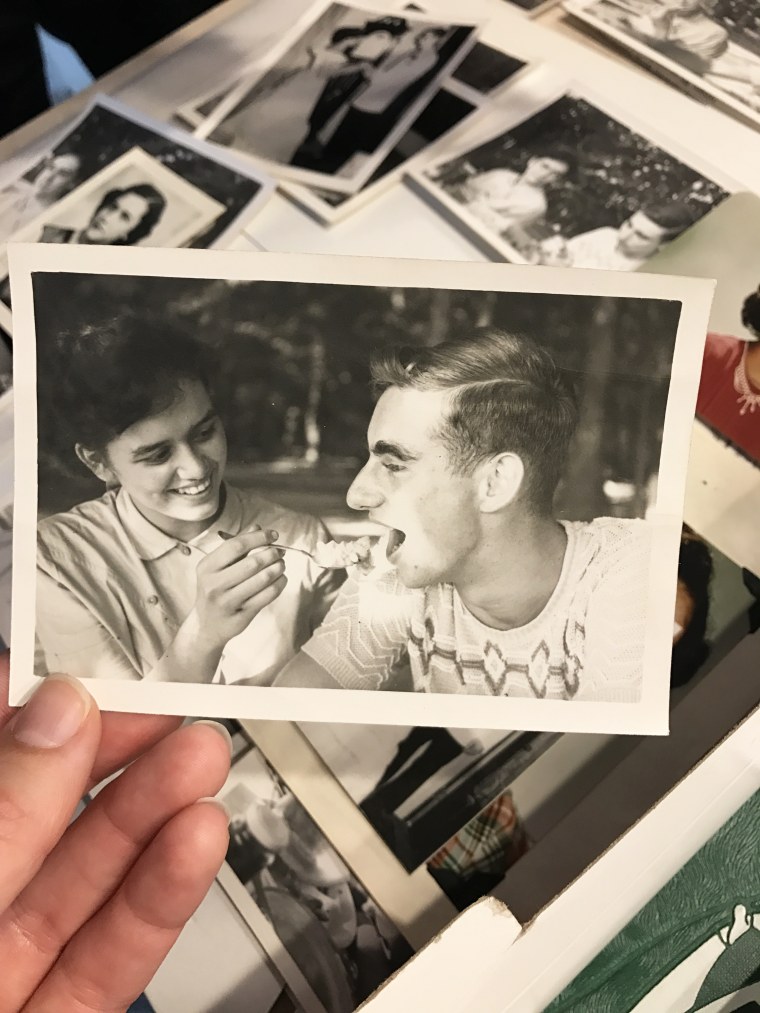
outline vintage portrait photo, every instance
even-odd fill
[[[296,26],[294,37],[273,56],[267,69],[252,79],[245,79],[222,99],[196,134],[271,165],[279,176],[350,193],[362,187],[435,92],[440,82],[450,73],[475,42],[475,28],[470,25],[455,25],[410,15],[386,15],[346,4],[320,4],[309,26]]]
[[[242,731],[234,737],[242,745],[220,797],[232,814],[227,862],[326,1011],[351,1013],[412,956],[411,948],[380,907],[359,882],[292,793]],[[274,957],[275,964],[281,972],[287,969]]]
[[[207,228],[224,210],[224,206],[136,146],[124,154],[13,235],[11,242],[30,242],[133,246],[181,246],[189,243]]]
[[[696,420],[685,506],[686,521],[727,555],[756,574],[760,574],[760,551],[755,524],[760,512],[760,273],[755,255],[755,237],[760,226],[760,198],[750,194],[738,194],[728,199],[710,216],[651,262],[651,269],[659,273],[718,278],[710,316],[696,408]]]
[[[24,328],[16,353],[18,377],[33,383],[24,434],[39,441],[39,472],[18,481],[18,517],[40,520],[19,537],[36,556],[36,629],[17,627],[16,680],[63,669],[90,680],[111,702],[197,708],[191,712],[307,720],[341,721],[539,730],[661,728],[666,714],[682,486],[712,284],[700,281],[533,271],[499,265],[364,261],[349,270],[344,258],[206,256],[200,251],[130,251],[13,246],[14,300],[21,298]],[[33,583],[18,569],[19,616],[32,615]]]
[[[400,180],[412,159],[433,157],[439,141],[443,147],[450,132],[459,125],[463,127],[472,120],[494,90],[499,89],[526,67],[520,60],[477,42],[451,77],[446,80],[360,190],[352,195],[291,182],[281,183],[281,189],[303,209],[325,224],[330,225],[341,221],[383,192],[387,187]]]
[[[732,108],[756,124],[760,123],[760,10],[754,0],[617,0],[569,0],[565,5],[566,9],[621,45],[633,50],[647,61]]]
[[[37,219],[79,186],[133,148],[138,147],[188,183],[222,205],[223,210],[204,231],[193,239],[193,245],[206,247],[215,244],[238,223],[252,216],[266,201],[273,191],[273,181],[250,164],[164,123],[155,121],[108,96],[99,95],[81,117],[50,149],[16,180],[0,187],[0,242],[4,242],[30,222]]]
[[[344,724],[300,723],[300,730],[375,830],[408,872],[416,869],[441,848],[557,738],[551,733],[508,733],[478,729],[446,729],[433,727],[363,726]]]
[[[225,207],[137,147],[125,153],[14,234],[9,241],[80,245],[164,247],[188,245],[223,213]],[[0,255],[0,322],[10,331],[13,327],[6,250]]]
[[[637,269],[675,237],[695,223],[728,195],[722,185],[604,112],[586,98],[568,92],[553,99],[507,131],[496,117],[490,135],[460,153],[410,174],[413,184],[492,255],[517,263],[627,271]]]

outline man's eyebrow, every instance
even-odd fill
[[[382,440],[378,440],[371,448],[371,453],[376,456],[392,456],[403,462],[409,462],[417,460],[417,455],[397,444],[392,443]]]
[[[168,440],[163,440],[152,444],[139,446],[132,451],[132,458],[135,459],[139,457],[148,455],[153,452],[167,445]],[[217,416],[216,410],[212,408],[206,415],[192,426],[190,431],[194,432],[204,427]]]

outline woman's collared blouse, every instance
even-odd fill
[[[38,526],[36,675],[62,670],[78,678],[176,680],[165,654],[195,602],[197,566],[205,556],[223,543],[219,532],[234,536],[255,526],[278,530],[280,542],[310,551],[329,536],[323,524],[315,518],[290,511],[249,492],[228,486],[224,511],[209,528],[187,543],[167,535],[145,519],[124,490],[109,491],[102,497],[41,521]],[[324,571],[301,553],[286,553],[287,583],[281,595],[258,614],[246,630],[226,644],[214,681],[268,685],[324,618],[344,577],[343,571]]]

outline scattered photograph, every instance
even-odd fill
[[[685,511],[686,521],[734,561],[760,575],[760,549],[756,533],[756,519],[760,514],[760,271],[755,254],[755,236],[760,224],[760,198],[750,194],[737,194],[647,265],[647,272],[717,278],[717,286],[709,321],[696,410],[695,441],[692,448]]]
[[[755,123],[760,125],[760,10],[752,0],[611,0],[567,0],[564,8],[587,24],[644,59],[648,65],[667,72],[670,78],[680,79],[690,90],[695,87]]]
[[[141,148],[133,148],[114,161],[14,234],[9,241],[18,242],[109,246],[174,247],[186,245],[203,232],[224,212],[224,206],[147,154]],[[9,330],[13,327],[6,251],[0,254],[0,320]]]
[[[492,92],[502,86],[526,66],[523,61],[477,42],[454,73],[439,89],[361,189],[353,195],[290,182],[283,183],[280,188],[303,209],[328,226],[341,221],[376,197],[400,178],[414,156],[433,157],[434,143],[440,140],[442,145],[454,127],[470,122]]]
[[[542,13],[546,10],[558,4],[559,0],[504,0],[508,5],[513,6],[527,14],[532,18]]]
[[[23,401],[17,501],[27,550],[37,554],[36,623],[32,623],[34,582],[19,569],[15,692],[36,675],[62,669],[89,680],[111,705],[228,716],[539,731],[663,728],[680,527],[678,516],[712,284],[698,280],[521,269],[488,264],[436,264],[261,254],[255,258],[195,252],[13,246],[14,291],[24,323],[15,368],[32,393]]]
[[[255,80],[245,79],[223,99],[196,132],[199,136],[270,164],[281,177],[351,193],[363,186],[439,87],[475,43],[475,27],[445,23],[416,15],[389,15],[343,4],[320,4],[308,28],[298,25],[291,40],[285,41],[269,65]]]
[[[138,147],[188,183],[223,205],[223,211],[201,235],[196,236],[191,245],[202,247],[212,246],[258,210],[273,192],[273,181],[248,163],[209,145],[180,130],[154,120],[109,97],[100,95],[83,115],[57,142],[20,177],[0,190],[0,243],[40,216],[76,188],[131,149]]]
[[[490,254],[515,263],[628,271],[640,267],[661,248],[708,213],[728,195],[724,187],[617,120],[581,96],[567,92],[507,131],[495,118],[492,134],[473,147],[410,174],[412,183],[435,202],[457,226],[462,227]]]
[[[636,915],[547,1008],[547,1013],[563,1013],[591,1009],[634,1010],[638,1013],[660,1013],[665,1010],[695,1011],[739,1010],[750,1013],[760,1008],[760,862],[760,792],[756,792],[733,816]]]
[[[302,723],[299,727],[316,752],[407,871],[412,872],[440,849],[557,739],[553,733],[509,733],[471,729],[415,728]]]
[[[232,814],[227,861],[326,1010],[332,1013],[350,1013],[405,963],[412,953],[411,948],[342,860],[296,798],[250,742],[246,751],[238,756],[220,796]]]

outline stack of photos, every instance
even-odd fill
[[[458,146],[458,152],[409,173],[409,179],[416,188],[491,255],[514,263],[629,271],[640,267],[666,244],[717,206],[736,185],[708,166],[699,167],[695,157],[669,150],[609,113],[609,104],[539,69],[521,79],[510,91],[510,103]]]
[[[760,543],[757,536],[757,519],[760,514],[760,272],[756,256],[756,237],[760,222],[760,199],[750,194],[737,194],[647,266],[658,273],[717,278],[718,282],[711,312],[696,410],[697,414],[688,475],[685,516],[688,523],[737,563],[760,576]]]
[[[105,96],[99,96],[81,118],[40,158],[15,180],[0,189],[0,323],[10,334],[12,326],[5,242],[148,246],[185,246],[204,247],[221,245],[267,202],[275,184],[261,171],[178,130],[152,120]]]
[[[247,913],[249,924],[265,919],[280,944],[268,955],[288,986],[288,970],[292,962],[328,1013],[350,1013],[409,959],[412,950],[368,892],[354,876],[277,774],[271,769],[250,740],[239,730],[235,737],[236,747],[232,769],[220,796],[232,813],[227,863],[250,897]],[[258,937],[262,944],[271,934],[265,930]]]
[[[462,128],[473,121],[477,122],[480,110],[488,107],[488,98],[502,91],[505,84],[512,81],[526,64],[518,58],[477,42],[451,76],[445,81],[360,190],[353,195],[285,182],[281,189],[301,207],[329,226],[341,221],[400,179],[414,157],[424,158],[433,157],[436,150],[445,148],[450,133],[455,127]]]
[[[760,126],[760,11],[755,0],[566,0],[565,8],[597,32],[641,58],[648,66],[658,70],[686,90],[695,91],[728,107],[756,126]]]
[[[497,265],[284,256],[16,245],[11,251],[17,313],[16,384],[23,383],[17,440],[14,699],[51,669],[86,678],[103,705],[118,709],[346,722],[543,731],[664,731],[686,460],[712,285],[706,281],[596,272],[541,271]]]
[[[280,188],[302,208],[327,225],[341,221],[372,199],[401,177],[409,160],[441,139],[442,145],[446,135],[457,125],[471,120],[489,96],[502,87],[526,66],[520,59],[478,42],[438,89],[359,191],[352,195],[319,187],[309,187],[291,182],[283,182]],[[177,117],[197,130],[227,94],[239,84],[239,77],[232,82],[184,105],[177,112]]]
[[[214,96],[202,98],[202,107],[215,107],[196,131],[197,135],[263,162],[279,177],[349,194],[355,192],[369,180],[476,41],[475,27],[426,18],[416,14],[391,15],[364,7],[321,2],[300,21],[263,64],[248,73],[217,102]]]

